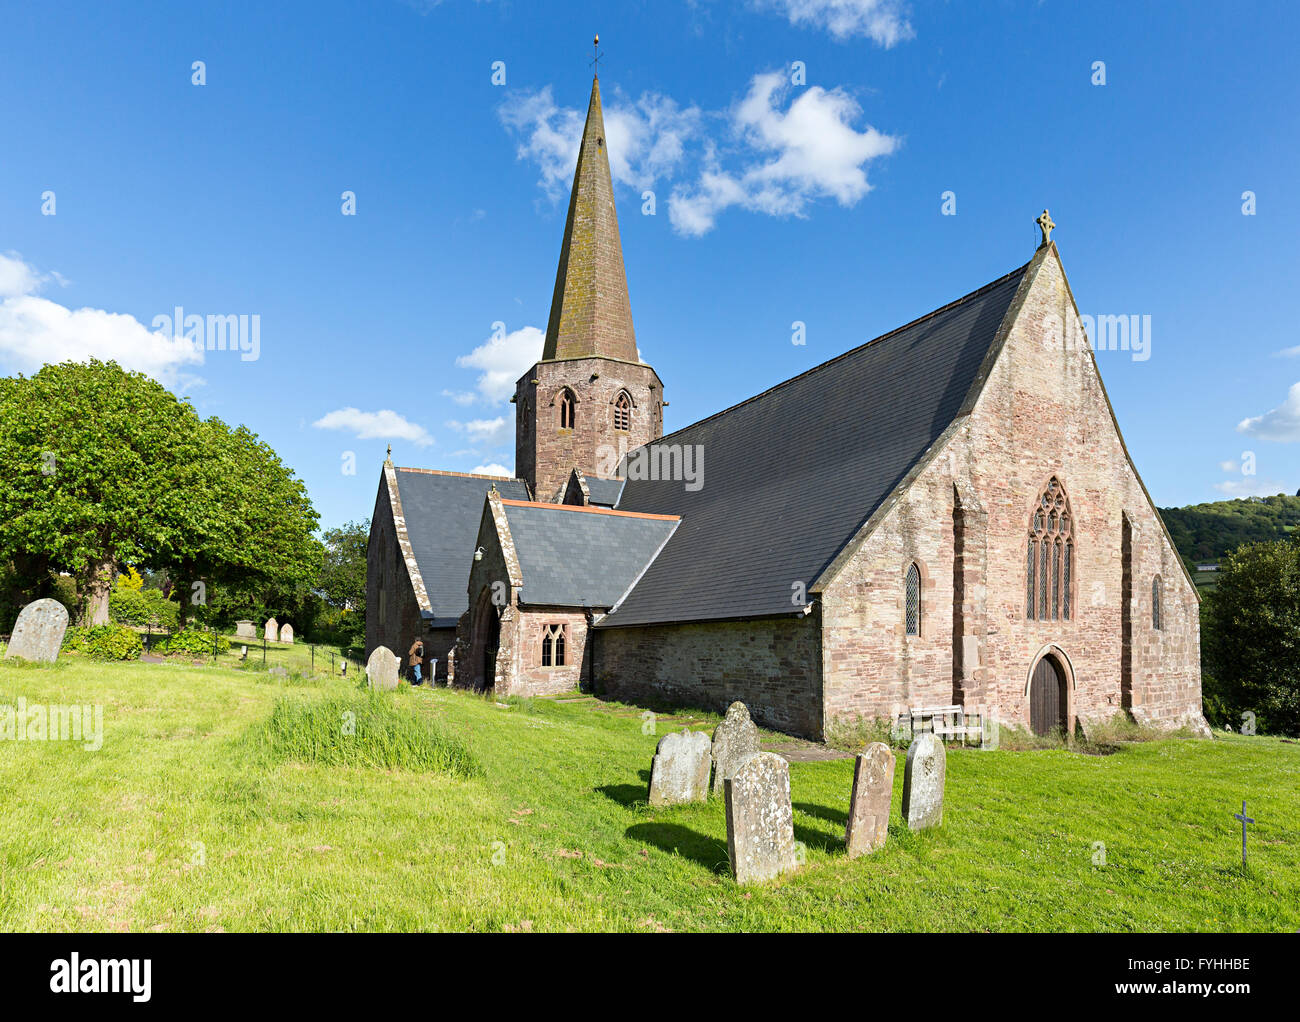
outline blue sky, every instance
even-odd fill
[[[209,413],[259,432],[306,481],[326,526],[369,515],[387,442],[399,464],[460,470],[513,465],[512,407],[502,386],[529,365],[547,319],[577,132],[590,90],[591,35],[602,35],[601,79],[638,344],[667,385],[666,430],[684,426],[954,299],[1028,260],[1038,239],[1033,219],[1046,205],[1082,313],[1150,317],[1149,351],[1098,351],[1098,361],[1132,454],[1158,505],[1300,489],[1300,347],[1295,168],[1300,165],[1300,78],[1291,71],[1300,19],[1291,4],[896,3],[891,0],[666,0],[622,4],[372,0],[365,3],[8,3],[0,46],[0,106],[7,114],[0,164],[0,372],[33,371],[42,361],[99,354],[151,373]],[[180,305],[188,314],[259,317],[258,355],[187,349],[154,322]],[[806,323],[806,344],[791,344],[793,322]],[[355,215],[342,215],[344,191],[355,193]]]

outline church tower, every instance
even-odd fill
[[[622,455],[662,436],[663,385],[654,369],[640,361],[633,327],[607,151],[598,78],[595,77],[572,188],[542,358],[516,384],[516,476],[526,480],[536,500],[555,500],[574,467],[591,476],[610,476]]]

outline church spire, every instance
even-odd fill
[[[605,357],[635,363],[638,359],[608,159],[598,77],[594,79],[582,141],[575,172],[543,353],[543,360]]]

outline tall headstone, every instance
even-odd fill
[[[67,609],[58,601],[48,598],[34,601],[23,608],[15,624],[5,655],[5,659],[19,658],[34,662],[56,662],[67,629],[69,618]]]
[[[292,643],[294,640],[294,631],[291,624],[285,623],[280,629],[279,640],[283,643]]]
[[[856,757],[854,778],[846,834],[846,851],[849,859],[874,852],[885,845],[887,838],[896,757],[884,743],[876,742],[868,746],[866,751]]]
[[[752,721],[748,710],[743,702],[737,701],[730,705],[723,720],[713,732],[712,755],[714,766],[712,789],[715,793],[723,791],[724,782],[746,758],[760,751],[758,730]]]
[[[381,645],[375,648],[368,659],[366,670],[369,686],[374,689],[389,690],[397,688],[399,675],[399,658],[386,647]]]
[[[236,638],[247,639],[252,639],[256,638],[256,633],[254,623],[250,620],[241,620],[237,622],[236,633]]]
[[[734,877],[741,884],[765,881],[797,868],[800,857],[794,839],[788,762],[776,753],[758,752],[745,759],[724,782],[729,858]]]
[[[946,752],[942,742],[932,733],[926,732],[917,736],[909,747],[906,760],[902,807],[903,816],[909,828],[914,831],[940,825],[942,821],[943,803],[946,768]]]
[[[270,642],[278,640],[278,624],[275,618],[272,617],[266,621],[264,628],[264,640]]]
[[[652,762],[649,789],[649,803],[653,806],[673,805],[707,800],[711,765],[711,742],[707,733],[684,729],[663,736],[658,743]]]

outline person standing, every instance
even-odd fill
[[[415,685],[419,685],[422,681],[422,677],[421,673],[424,656],[424,648],[422,639],[417,638],[409,650],[409,664],[413,671]]]

